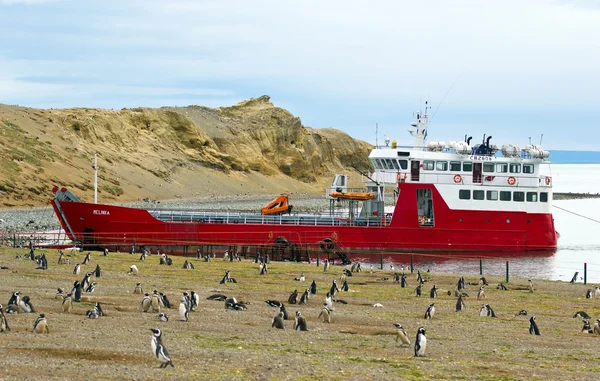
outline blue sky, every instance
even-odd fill
[[[268,94],[274,103],[291,111],[310,127],[335,127],[365,141],[375,142],[375,123],[379,124],[380,142],[385,135],[400,142],[411,142],[406,130],[421,102],[428,100],[435,110],[448,92],[430,125],[429,139],[442,141],[461,140],[465,133],[479,140],[484,133],[491,134],[497,144],[508,142],[525,145],[529,137],[538,142],[543,132],[545,148],[600,150],[598,135],[600,116],[600,0],[411,1],[389,0],[271,1],[111,0],[95,1],[45,0],[0,0],[2,27],[0,35],[0,103],[40,107],[100,107],[111,108],[197,104],[217,107]]]

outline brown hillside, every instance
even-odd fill
[[[93,156],[97,151],[99,160],[99,198],[101,202],[128,201],[147,197],[158,199],[200,197],[220,194],[233,195],[237,194],[320,193],[336,172],[349,172],[351,164],[367,168],[370,145],[353,139],[345,133],[331,129],[314,129],[303,126],[299,118],[271,103],[268,96],[245,101],[233,106],[214,109],[201,106],[123,109],[119,111],[87,108],[42,110],[16,106],[0,105],[0,207],[45,205],[52,196],[50,189],[53,185],[67,186],[85,201],[93,201]]]

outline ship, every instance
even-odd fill
[[[424,111],[418,112],[408,131],[413,140],[411,145],[400,145],[386,137],[384,145],[374,147],[369,156],[372,168],[363,173],[364,189],[348,189],[348,175],[336,175],[332,184],[325,192],[325,198],[329,200],[329,211],[313,213],[292,210],[287,205],[287,196],[275,200],[257,213],[214,210],[176,210],[160,208],[138,208],[83,202],[67,189],[54,186],[51,204],[62,227],[70,239],[83,247],[94,247],[125,251],[160,250],[207,255],[219,246],[247,254],[275,248],[277,253],[287,253],[291,259],[323,252],[337,254],[345,260],[377,254],[426,253],[496,253],[551,252],[556,250],[559,235],[555,230],[552,212],[552,191],[553,181],[550,170],[550,153],[539,145],[529,144],[523,148],[515,144],[505,144],[500,148],[491,142],[492,136],[484,136],[480,143],[473,143],[472,137],[465,135],[461,141],[433,142],[427,141],[428,110],[427,103]],[[277,213],[264,212],[274,206],[281,208]],[[390,208],[386,203],[392,196],[394,205]]]

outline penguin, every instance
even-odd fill
[[[166,256],[163,252],[163,254],[160,254],[159,263],[159,265],[166,265]]]
[[[296,316],[295,320],[294,329],[298,331],[308,331],[307,326],[307,324],[305,318],[301,315],[300,311],[296,311]]]
[[[593,297],[592,290],[593,289],[588,289],[585,296],[586,299],[591,299]]]
[[[207,297],[207,300],[224,301],[228,298],[225,295],[221,294],[214,294]]]
[[[597,319],[594,324],[593,327],[593,333],[596,334],[600,335],[600,319]]]
[[[5,312],[9,314],[18,314],[19,312],[18,307],[15,305],[11,305],[13,304],[6,306]]]
[[[600,286],[596,286],[595,288],[594,295],[595,298],[600,298]]]
[[[487,316],[490,317],[495,318],[497,317],[495,313],[490,304],[486,304]]]
[[[577,318],[590,319],[591,317],[586,312],[582,311],[579,311],[575,313],[572,318]]]
[[[9,326],[6,318],[3,312],[3,307],[1,303],[0,305],[0,332],[5,332],[10,331],[10,327]]]
[[[30,303],[30,298],[29,296],[25,296],[20,299],[19,303],[19,307],[20,307],[22,312],[25,313],[34,313],[36,312],[31,302]]]
[[[97,265],[94,271],[96,279],[97,278],[101,277],[101,269],[99,265],[97,263]]]
[[[234,305],[238,303],[235,297],[233,297],[225,299],[225,309],[229,309],[229,307]]]
[[[465,289],[465,282],[464,277],[461,276],[458,281],[457,288],[459,291],[463,291],[461,290]]]
[[[304,272],[303,274],[302,272],[298,278],[294,278],[295,282],[296,281],[304,282],[305,281],[305,277]]]
[[[193,311],[198,307],[199,303],[199,295],[193,291],[191,291],[191,305],[190,310]]]
[[[497,287],[495,287],[499,290],[507,291],[508,290],[506,286],[502,283],[499,283]]]
[[[341,283],[345,282],[347,277],[345,271],[344,271],[340,277],[340,283]]]
[[[540,332],[537,325],[535,316],[531,316],[531,317],[529,320],[530,324],[529,329],[529,333],[531,334],[540,335]]]
[[[93,274],[93,272],[87,272],[81,282],[81,287],[84,291],[85,290],[89,287],[90,283],[90,278]]]
[[[108,256],[109,252],[107,248],[105,248],[103,254],[105,255],[103,256]]]
[[[583,327],[581,331],[582,332],[586,332],[592,334],[594,332],[589,322],[589,320],[585,320],[584,318],[583,323]]]
[[[280,307],[284,304],[279,301],[273,300],[269,300],[265,301],[269,306],[274,307],[280,308]]]
[[[152,352],[154,356],[161,364],[158,368],[165,368],[169,365],[174,366],[167,349],[162,342],[162,331],[159,329],[149,329],[153,332],[153,336],[151,342],[151,346]]]
[[[432,319],[434,316],[435,312],[435,308],[434,303],[431,303],[428,307],[425,313],[424,318],[427,319]]]
[[[92,293],[94,292],[97,285],[97,282],[91,282],[87,289],[86,288],[85,292]]]
[[[515,316],[527,316],[527,314],[528,314],[526,310],[520,310],[518,314]]]
[[[405,330],[400,323],[395,323],[393,324],[396,328],[396,337],[395,341],[397,342],[399,341],[401,342],[401,346],[406,345],[410,346],[410,341]]]
[[[351,271],[354,272],[356,271],[356,267],[358,263],[359,262],[354,262],[351,266]]]
[[[482,304],[479,312],[479,316],[482,317],[487,317],[488,315],[488,313],[487,308],[485,304]]]
[[[284,329],[284,316],[283,312],[280,312],[279,314],[272,318],[272,328],[283,329]]]
[[[266,275],[268,272],[267,264],[265,262],[260,268],[260,275]]]
[[[481,286],[478,292],[477,296],[477,300],[480,300],[485,298],[484,286]]]
[[[99,302],[96,302],[95,305],[94,310],[96,310],[99,316],[104,316],[104,313]]]
[[[151,303],[150,301],[151,307],[153,312],[160,312],[160,308],[161,302],[160,297],[157,290],[154,290],[152,295],[151,298]]]
[[[331,323],[331,315],[332,311],[330,310],[329,309],[326,304],[322,307],[322,308],[318,318],[319,320],[322,316],[323,318],[323,322],[326,323]]]
[[[426,331],[424,327],[420,327],[418,330],[417,335],[415,340],[415,344],[414,349],[415,357],[424,357],[427,341],[426,337],[425,335]]]
[[[296,290],[294,290],[290,296],[289,295],[288,302],[290,304],[297,304],[298,300],[298,291]]]
[[[91,254],[92,253],[88,252],[85,257],[84,262],[83,260],[82,265],[87,265],[89,262],[91,258]]]
[[[224,276],[220,282],[220,284],[224,284],[230,281],[230,270],[226,270],[226,272]]]
[[[148,255],[147,251],[144,250],[140,255],[139,261],[140,261],[144,262],[145,260],[148,256]]]
[[[280,308],[280,313],[283,314],[282,316],[284,320],[289,320],[289,316],[287,311],[285,307],[286,306],[282,304]]]
[[[39,333],[44,333],[48,334],[49,332],[48,324],[46,318],[45,319],[45,314],[41,313],[35,321],[33,325],[33,327],[32,332]]]
[[[170,309],[171,307],[171,306],[170,302],[166,294],[159,292],[159,296],[161,304],[165,307]]]
[[[458,300],[457,298],[456,308],[456,312],[461,312],[466,311],[466,306],[464,302],[463,303],[462,295],[459,295]]]
[[[315,281],[316,280],[313,280],[310,287],[311,294],[317,294],[317,285]]]
[[[233,298],[228,298],[225,302],[225,309],[232,310],[237,310],[242,311],[247,310],[247,308],[243,302],[238,302],[235,298],[231,297]]]
[[[64,290],[63,288],[59,287],[57,288],[57,292],[55,296],[55,299],[63,300],[65,295]]]
[[[419,284],[423,284],[424,282],[424,281],[421,275],[420,270],[418,270],[417,275],[417,280]]]
[[[62,309],[64,313],[70,313],[72,309],[72,297],[71,299],[72,294],[68,293],[64,298],[62,304]]]
[[[304,305],[308,303],[309,297],[309,289],[306,289],[302,296],[301,296],[299,304]]]
[[[396,271],[393,276],[393,282],[396,283],[400,283],[400,273],[399,275]]]
[[[131,265],[127,274],[138,275],[139,271],[138,267],[134,264],[135,265]]]
[[[79,264],[80,263],[76,264],[74,268],[73,273],[74,274],[78,275],[80,272],[81,265]]]
[[[333,300],[330,294],[328,293],[327,292],[325,299],[325,304],[330,311],[332,311],[334,310],[333,305]]]
[[[332,297],[332,301],[338,303],[344,304],[348,304],[348,302],[344,300],[338,299],[333,299]]]
[[[59,249],[59,253],[58,264],[60,265],[64,263],[64,255]]]
[[[179,309],[179,320],[182,321],[188,321],[188,317],[189,313],[187,308],[186,305],[186,299],[183,295],[180,300]]]
[[[158,314],[158,320],[164,322],[168,322],[168,318],[169,319],[167,314],[162,312]]]
[[[406,275],[403,273],[400,278],[400,284],[401,288],[404,288],[408,287],[407,278],[406,280]]]
[[[19,305],[20,297],[20,292],[18,291],[14,291],[11,296],[11,297],[8,302],[8,306],[13,305],[17,306]]]
[[[135,287],[133,294],[143,294],[143,289],[142,284],[138,282]]]
[[[323,266],[324,272],[327,272],[329,268],[329,260],[327,259],[325,259]]]
[[[340,290],[337,284],[337,281],[334,279],[332,282],[332,286],[330,288],[330,292],[329,292],[332,297],[334,297],[336,293],[340,291]]]
[[[437,297],[437,287],[434,283],[434,285],[430,291],[430,298],[433,299]]]
[[[147,293],[145,293],[140,306],[142,312],[149,312],[149,311],[151,307],[151,298],[149,294]]]
[[[348,292],[349,290],[348,284],[346,280],[344,280],[342,286],[341,290],[345,292]]]
[[[488,286],[488,284],[485,277],[481,277],[479,280],[479,284],[481,285]]]
[[[532,280],[528,280],[529,293],[530,291],[531,293],[534,292],[534,288]]]
[[[420,297],[422,293],[422,286],[420,283],[415,289],[415,293],[417,297]]]

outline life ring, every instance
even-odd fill
[[[516,178],[511,176],[512,177],[508,177],[507,181],[509,185],[515,185],[516,183]]]
[[[551,180],[550,177],[546,177],[545,179],[545,183],[546,185],[550,185]]]
[[[403,175],[399,172],[398,174],[397,172],[397,182],[401,182],[402,176]]]
[[[424,215],[419,217],[419,224],[422,225],[423,225],[427,224],[428,220],[427,216]]]
[[[458,174],[454,176],[454,181],[455,183],[459,183],[463,180],[462,179],[461,175]]]

